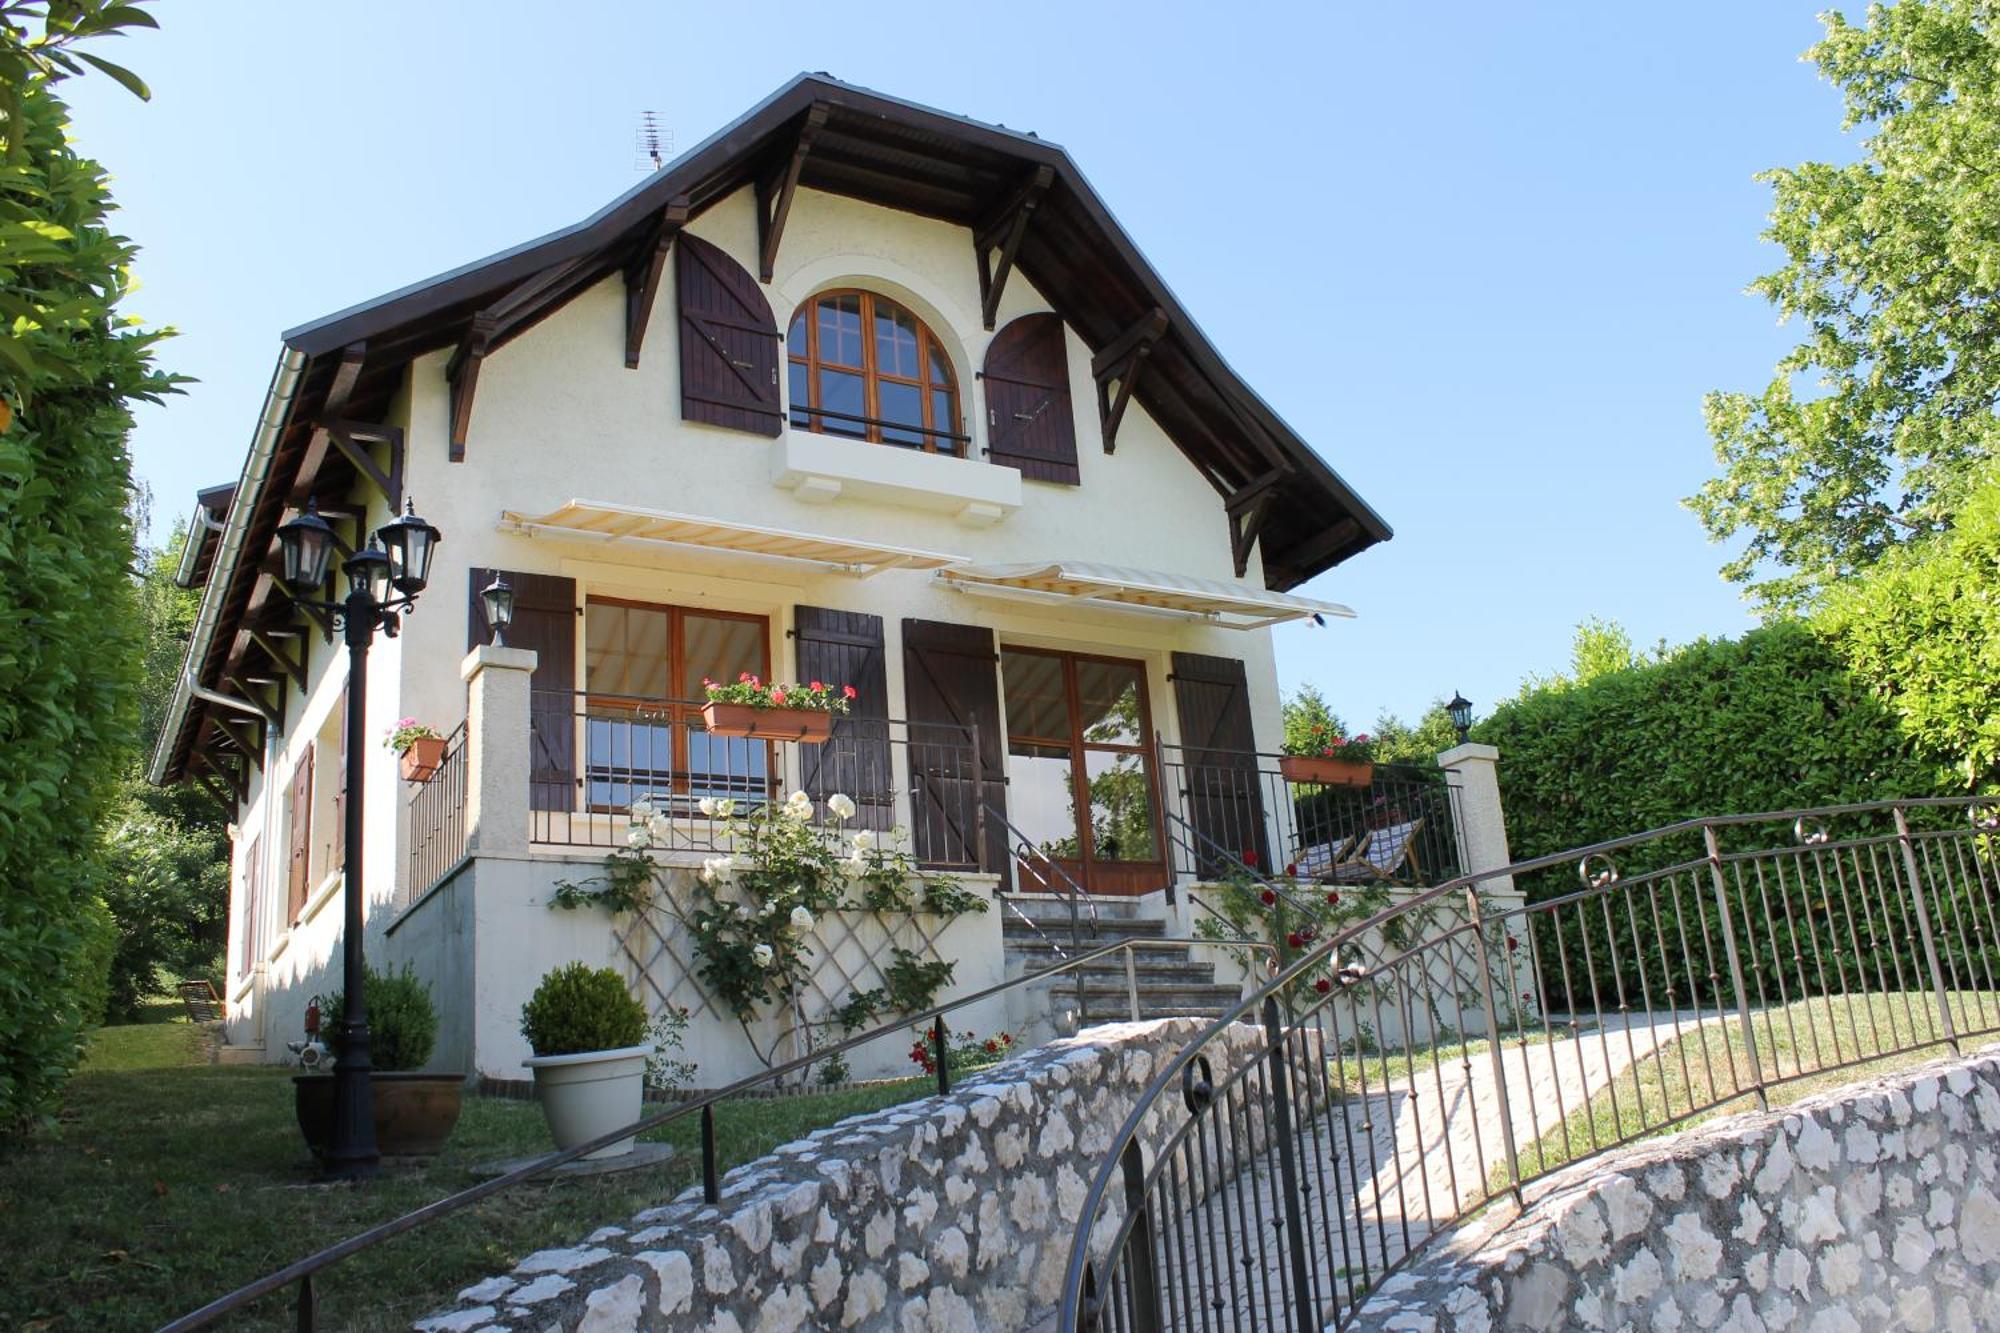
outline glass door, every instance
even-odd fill
[[[1013,819],[1041,850],[1092,893],[1137,894],[1164,887],[1166,880],[1156,813],[1157,786],[1150,753],[1151,726],[1143,663],[1036,649],[1005,648],[1001,656],[1008,725],[1009,802]]]

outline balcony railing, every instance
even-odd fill
[[[986,869],[979,854],[983,782],[977,740],[966,728],[893,719],[837,718],[831,738],[821,743],[714,735],[707,730],[697,701],[534,690],[531,703],[531,843],[550,846],[611,847],[626,843],[632,804],[644,798],[663,816],[654,843],[670,851],[727,850],[727,822],[714,813],[715,801],[733,800],[737,813],[800,789],[816,798],[816,818],[826,819],[825,799],[838,792],[851,798],[857,810],[843,827],[881,832],[905,828],[909,850],[926,866],[967,870]]]
[[[408,872],[404,880],[405,906],[414,902],[446,875],[465,855],[467,840],[468,741],[466,727],[462,724],[447,738],[444,757],[437,772],[428,780],[415,786],[408,800]]]
[[[1281,755],[1158,745],[1161,798],[1193,835],[1166,839],[1176,879],[1212,879],[1224,873],[1232,859],[1275,873],[1294,867],[1299,877],[1334,882],[1430,885],[1461,873],[1452,791],[1444,770],[1430,765],[1376,764],[1371,783],[1361,787],[1292,782],[1280,770]]]

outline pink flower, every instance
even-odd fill
[[[849,700],[854,700],[858,695],[857,689],[850,684],[843,687],[843,696]]]
[[[825,687],[820,680],[815,679],[810,682],[810,689],[816,692],[823,691]]]
[[[774,689],[771,694],[772,704],[781,705],[785,702],[786,696],[785,692],[781,689]]]
[[[740,674],[739,679],[739,683],[753,683],[754,677],[746,671]]]

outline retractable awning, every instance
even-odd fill
[[[864,577],[891,569],[932,570],[961,562],[963,557],[902,547],[752,525],[625,505],[575,499],[540,516],[504,510],[499,530],[537,537],[703,552],[722,552],[752,560],[810,567]]]
[[[935,578],[962,591],[1115,610],[1132,610],[1207,620],[1226,627],[1248,630],[1315,616],[1354,617],[1354,610],[1342,605],[1215,580],[1079,561],[979,565],[961,564],[939,570]]]

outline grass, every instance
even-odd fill
[[[1406,1049],[1373,1051],[1358,1055],[1344,1055],[1327,1063],[1336,1087],[1344,1087],[1350,1096],[1359,1096],[1365,1086],[1371,1095],[1388,1085],[1442,1074],[1448,1077],[1458,1074],[1463,1063],[1485,1058],[1491,1046],[1487,1039],[1455,1040],[1443,1037],[1435,1044],[1422,1044]],[[1532,1020],[1521,1026],[1508,1028],[1501,1037],[1502,1050],[1517,1047],[1529,1040],[1540,1040],[1545,1027]]]
[[[0,1159],[0,1250],[6,1254],[6,1279],[0,1282],[0,1328],[43,1331],[147,1329],[355,1232],[477,1182],[475,1165],[548,1150],[550,1140],[535,1104],[471,1096],[446,1152],[428,1166],[392,1169],[369,1187],[317,1184],[295,1122],[288,1070],[210,1065],[200,1030],[180,1021],[100,1028],[68,1089],[58,1124]],[[683,1151],[666,1164],[623,1174],[523,1185],[337,1264],[318,1281],[323,1328],[402,1329],[468,1285],[538,1248],[577,1242],[591,1230],[663,1201],[698,1179],[698,1130],[693,1119],[647,1136],[673,1142]],[[795,1097],[733,1102],[717,1109],[718,1157],[726,1170],[844,1116],[924,1096],[931,1083],[915,1079]],[[290,1290],[229,1323],[230,1329],[294,1327]]]
[[[1740,1020],[1733,1014],[1666,1042],[1594,1092],[1588,1103],[1571,1110],[1563,1123],[1519,1151],[1522,1175],[1529,1179],[1620,1142],[1685,1128],[1719,1116],[1757,1109],[1747,1041]],[[1817,998],[1753,1012],[1751,1028],[1770,1106],[1778,1108],[1820,1091],[1950,1055],[1932,993],[1899,992],[1850,997]],[[2000,996],[1990,992],[1948,992],[1953,1019],[1967,1049],[1987,1041],[2000,1026]],[[1494,1170],[1488,1188],[1497,1192],[1508,1187],[1506,1166]],[[1614,1055],[1619,1036],[1609,1033]],[[1597,1040],[1587,1031],[1580,1040]]]

